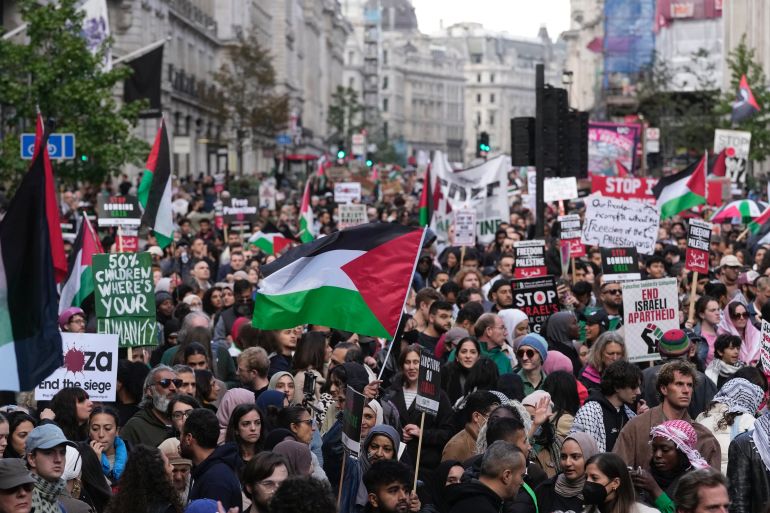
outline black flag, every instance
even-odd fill
[[[161,117],[161,86],[162,74],[163,45],[127,63],[133,70],[133,74],[124,81],[124,100],[128,103],[139,100],[147,99],[149,103],[149,109],[143,112],[140,117],[147,118],[154,118]]]

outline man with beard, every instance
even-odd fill
[[[505,309],[512,308],[513,303],[512,290],[510,281],[506,279],[498,279],[492,286],[489,291],[488,298],[494,304],[492,308],[493,313]]]
[[[245,465],[241,480],[244,492],[253,503],[246,513],[267,513],[269,504],[276,491],[288,477],[288,463],[283,456],[269,451],[265,451],[257,454]]]
[[[237,477],[242,463],[236,444],[227,444],[217,447],[219,425],[215,414],[210,409],[198,408],[192,411],[185,422],[180,435],[180,455],[184,458],[190,459],[193,463],[192,478],[193,484],[188,497],[190,501],[207,498],[220,501],[226,511],[233,507],[242,508],[242,501],[240,483]]]
[[[423,347],[433,353],[441,335],[448,331],[452,325],[452,304],[444,301],[435,301],[430,305],[428,323],[426,327],[418,336],[418,343]]]
[[[167,438],[171,427],[171,422],[166,413],[168,408],[170,399],[183,384],[171,367],[162,364],[152,369],[148,374],[144,383],[144,396],[141,402],[139,411],[127,421],[120,434],[121,438],[133,445],[141,443],[156,447]]]
[[[391,460],[383,460],[374,463],[368,471],[364,474],[363,479],[368,495],[367,513],[415,513],[420,511],[421,503],[415,491],[410,491],[412,485],[411,470],[405,464]]]
[[[212,342],[212,351],[219,347],[229,349],[232,343],[232,328],[237,318],[242,317],[252,318],[254,304],[252,294],[253,292],[251,283],[246,280],[236,280],[233,287],[233,292],[235,299],[235,303],[222,311],[214,328],[214,334]]]
[[[602,283],[600,287],[600,297],[602,309],[609,319],[608,331],[613,331],[622,325],[622,308],[623,304],[622,289],[621,283],[617,282],[606,281],[602,277]]]

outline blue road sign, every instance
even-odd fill
[[[53,133],[49,135],[48,144],[48,151],[51,159],[74,159],[76,146],[75,135],[70,133]],[[20,153],[22,159],[32,159],[34,154],[35,137],[35,133],[26,133],[21,135],[20,140]]]
[[[281,134],[277,136],[276,137],[276,144],[281,145],[289,145],[292,143],[292,139],[290,135],[286,134]]]

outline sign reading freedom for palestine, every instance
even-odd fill
[[[115,253],[93,255],[93,270],[95,286],[95,301],[98,333],[112,333],[118,335],[120,347],[131,347],[157,345],[156,332],[156,317],[153,278],[151,268],[151,255],[147,253]]]
[[[709,271],[709,255],[711,232],[712,228],[710,223],[696,219],[691,219],[689,222],[687,244],[685,266],[687,270],[697,272],[703,275],[707,275]]]
[[[543,276],[547,275],[547,268],[545,262],[545,242],[542,240],[530,240],[528,241],[518,241],[514,243],[515,258],[514,269],[514,278],[518,279],[523,278],[531,278]]]

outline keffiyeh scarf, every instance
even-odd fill
[[[36,481],[32,499],[32,507],[35,513],[61,513],[58,503],[58,498],[65,488],[66,484],[64,480],[60,479],[54,482],[50,482],[44,479],[39,476],[35,476]]]
[[[710,466],[700,454],[696,448],[697,440],[697,434],[692,426],[689,422],[682,420],[671,420],[663,423],[652,428],[651,433],[651,442],[653,437],[662,437],[672,442],[680,451],[686,455],[691,465],[696,469],[704,469]]]
[[[744,413],[754,416],[758,410],[764,396],[762,388],[743,378],[733,378],[725,383],[717,394],[714,396],[713,401],[722,403],[728,406],[728,412],[735,413]]]
[[[755,446],[760,456],[768,471],[770,471],[770,413],[765,413],[764,415],[755,421],[753,435]]]

